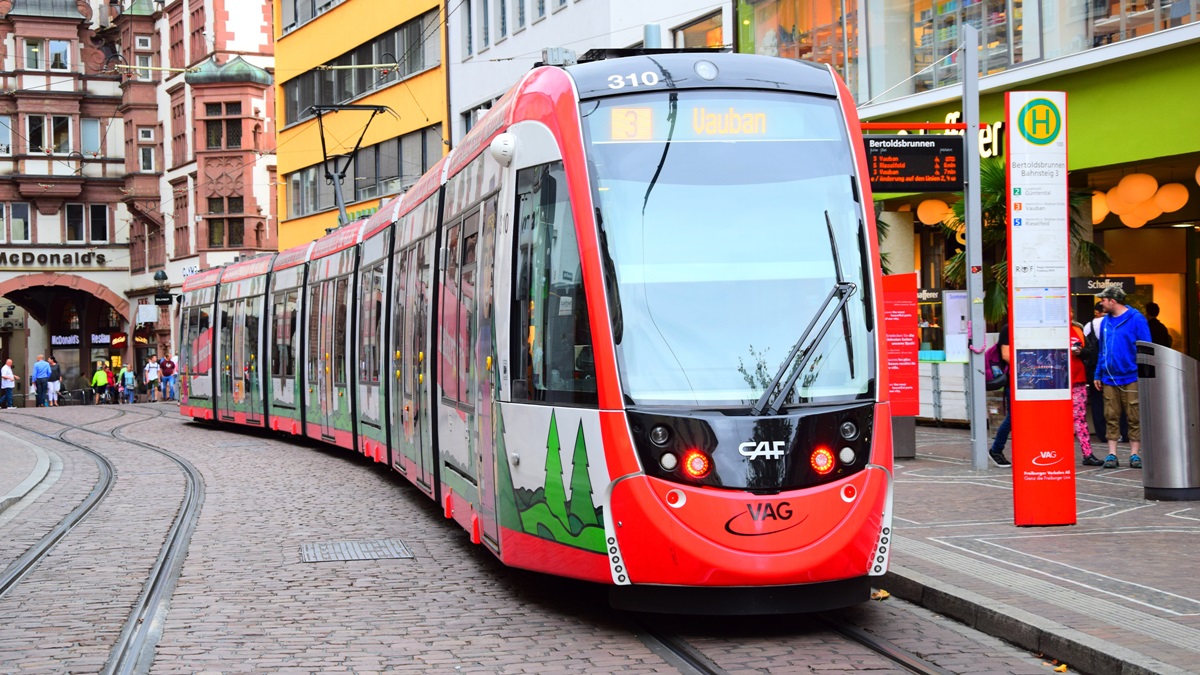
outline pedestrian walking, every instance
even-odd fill
[[[1136,341],[1150,341],[1150,331],[1145,317],[1136,309],[1125,304],[1126,294],[1119,287],[1109,286],[1099,294],[1106,316],[1102,323],[1099,338],[1099,349],[1094,386],[1103,391],[1109,453],[1104,462],[1104,468],[1118,468],[1120,463],[1116,455],[1119,417],[1123,411],[1127,418],[1131,452],[1129,462],[1130,468],[1143,468],[1140,456],[1140,429],[1136,353]]]
[[[44,355],[39,354],[36,359],[33,369],[33,376],[36,392],[35,407],[45,407],[48,403],[48,392],[51,369],[49,364],[45,359]]]
[[[18,378],[12,367],[13,363],[12,359],[6,359],[5,363],[0,369],[0,409],[9,409],[14,407],[13,394]]]
[[[1084,360],[1092,360],[1091,348],[1087,345],[1082,326],[1075,321],[1074,313],[1072,308],[1071,313],[1071,346],[1070,367],[1074,428],[1082,455],[1082,465],[1087,466],[1101,466],[1104,462],[1093,455],[1086,415],[1088,396],[1088,369]]]
[[[1092,382],[1096,381],[1095,372],[1096,361],[1099,353],[1099,341],[1100,329],[1106,316],[1102,302],[1097,302],[1094,307],[1094,318],[1083,326],[1086,350],[1090,358],[1085,358],[1085,364],[1087,368],[1087,381]],[[1103,392],[1095,387],[1088,387],[1088,402],[1096,435],[1100,443],[1107,444],[1107,425],[1105,414]],[[1128,442],[1128,429],[1126,416],[1122,414],[1119,421],[1120,438],[1122,442]]]
[[[58,407],[59,394],[61,387],[61,369],[55,357],[51,355],[48,359],[51,370],[48,386],[49,407]]]
[[[164,353],[163,357],[159,362],[160,377],[162,384],[162,388],[163,400],[175,400],[176,396],[176,377],[177,379],[176,365],[172,359],[169,351]]]
[[[116,377],[112,370],[110,365],[106,363],[104,369],[108,383],[107,387],[107,399],[109,404],[118,404],[119,400]]]
[[[1011,421],[1012,401],[1011,397],[1012,381],[1012,372],[1010,358],[1010,344],[1008,326],[1004,325],[1000,329],[996,346],[1007,373],[1007,381],[1005,388],[1006,416],[997,429],[996,436],[992,444],[989,454],[992,463],[999,467],[1011,467],[1011,461],[1005,456],[1004,451],[1011,429]]]
[[[99,405],[102,398],[106,396],[108,384],[108,378],[104,368],[103,362],[97,362],[96,370],[92,377],[91,382],[94,395],[94,405]]]
[[[119,386],[121,387],[122,403],[134,404],[137,390],[136,374],[133,369],[127,366],[123,366],[118,376]]]
[[[157,355],[151,355],[144,369],[144,381],[147,387],[147,392],[151,401],[158,402],[158,386],[160,373]]]
[[[1152,342],[1168,348],[1172,348],[1173,340],[1168,329],[1158,318],[1160,312],[1160,308],[1158,304],[1153,302],[1146,303],[1146,316]]]

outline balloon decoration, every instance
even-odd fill
[[[1180,183],[1170,183],[1161,186],[1154,196],[1154,202],[1162,212],[1169,213],[1177,211],[1183,207],[1187,203],[1189,195],[1186,186]]]
[[[1132,212],[1134,216],[1146,222],[1153,220],[1162,215],[1163,211],[1156,203],[1154,199],[1152,198],[1139,203]]]
[[[1094,191],[1092,198],[1092,220],[1093,224],[1100,224],[1107,216],[1110,212],[1105,193],[1100,191]]]
[[[1199,183],[1200,185],[1200,166],[1198,166],[1195,175],[1195,179],[1198,185]]]
[[[1146,221],[1140,218],[1136,214],[1130,213],[1128,214],[1120,215],[1120,219],[1122,223],[1131,228],[1134,229],[1140,228],[1146,224]]]
[[[1131,213],[1136,205],[1136,203],[1128,202],[1122,198],[1119,191],[1119,187],[1115,187],[1106,192],[1106,205],[1111,212],[1119,216]]]
[[[937,199],[930,199],[922,202],[918,205],[917,212],[918,219],[924,224],[929,225],[934,225],[944,220],[950,213],[949,207],[944,201]]]
[[[1129,204],[1137,205],[1153,197],[1158,188],[1157,180],[1148,174],[1142,173],[1135,173],[1124,176],[1118,184],[1117,189],[1122,201]]]

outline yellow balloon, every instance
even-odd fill
[[[1186,186],[1180,183],[1171,183],[1161,186],[1154,196],[1154,201],[1163,212],[1170,213],[1179,210],[1187,203],[1189,196]]]
[[[1158,207],[1153,197],[1139,204],[1133,211],[1134,216],[1146,222],[1153,220],[1162,215],[1162,209]]]
[[[1146,221],[1141,219],[1134,214],[1133,213],[1120,215],[1120,221],[1128,227],[1135,229],[1140,228],[1145,225]]]
[[[1119,193],[1119,188],[1114,187],[1106,193],[1106,204],[1110,212],[1119,215],[1125,215],[1132,212],[1138,203],[1129,203],[1122,198]]]
[[[1118,184],[1117,188],[1123,201],[1136,205],[1141,203],[1153,197],[1158,188],[1157,180],[1148,174],[1140,173],[1125,175]]]
[[[949,207],[944,201],[937,199],[930,199],[922,202],[918,205],[917,214],[920,221],[927,225],[934,225],[942,221],[949,213]]]
[[[1092,199],[1092,218],[1093,224],[1100,224],[1107,216],[1110,212],[1105,193],[1100,191],[1094,191]]]

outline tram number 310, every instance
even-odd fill
[[[640,74],[632,73],[625,75],[613,75],[608,77],[608,81],[610,89],[621,89],[627,86],[633,87],[644,86],[652,86],[657,85],[660,81],[658,74],[650,71],[647,71]]]

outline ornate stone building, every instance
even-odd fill
[[[165,297],[195,271],[276,247],[273,64],[272,12],[269,0],[0,0],[0,316],[0,359],[12,357],[22,375],[37,354],[54,354],[62,365],[67,388],[76,388],[98,360],[140,366],[152,352],[173,351],[174,304]]]

